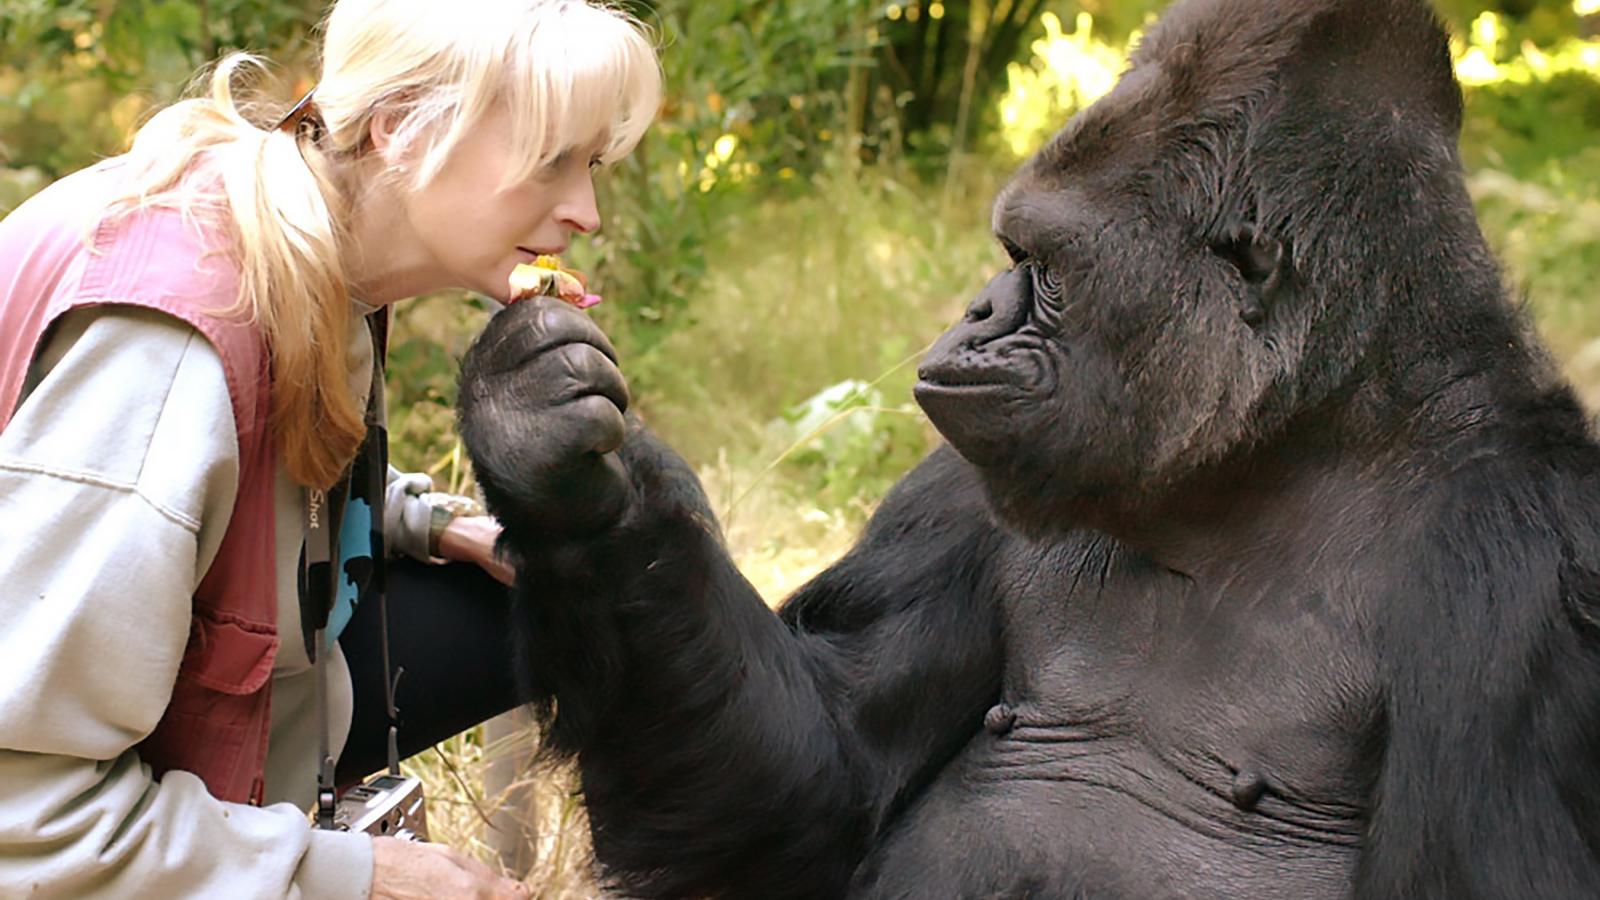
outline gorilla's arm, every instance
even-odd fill
[[[1411,555],[1398,588],[1381,599],[1377,620],[1384,675],[1384,747],[1354,896],[1361,898],[1515,898],[1600,897],[1600,785],[1591,778],[1600,743],[1600,546],[1563,547],[1550,529],[1521,524],[1513,506],[1495,503],[1493,481],[1471,491],[1470,510],[1438,533],[1453,536]],[[1585,496],[1566,487],[1556,492]]]
[[[992,523],[971,469],[949,450],[938,451],[889,495],[853,551],[791,598],[778,616],[769,611],[726,554],[700,485],[681,459],[635,427],[620,452],[634,491],[629,512],[619,526],[591,539],[557,541],[508,526],[507,538],[520,560],[520,640],[535,702],[554,715],[550,747],[579,758],[598,859],[631,896],[840,896],[853,869],[903,798],[914,792],[966,742],[997,695],[1000,665],[997,615],[986,569],[1002,533]]]

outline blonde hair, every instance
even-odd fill
[[[330,486],[350,463],[364,435],[363,414],[349,388],[351,311],[343,259],[349,248],[341,227],[352,208],[342,164],[371,151],[368,139],[373,116],[388,111],[397,121],[388,156],[407,160],[400,185],[419,190],[435,176],[457,144],[498,103],[511,110],[513,145],[525,162],[522,171],[506,173],[507,185],[529,177],[568,149],[602,142],[601,161],[612,162],[631,152],[658,111],[661,77],[653,46],[635,19],[613,8],[577,0],[338,0],[326,19],[321,77],[314,91],[319,122],[279,132],[233,92],[240,70],[264,66],[256,57],[238,53],[221,60],[209,78],[209,93],[165,108],[140,129],[127,156],[133,175],[128,189],[111,204],[112,215],[162,205],[227,226],[241,274],[240,296],[231,311],[252,316],[265,336],[273,364],[273,430],[284,466],[299,483],[320,487]]]

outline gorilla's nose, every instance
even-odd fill
[[[969,306],[963,319],[947,336],[957,337],[964,347],[974,349],[999,338],[1012,334],[1022,327],[1027,318],[1029,296],[1021,270],[1012,270],[993,279]]]
[[[964,316],[933,345],[919,369],[919,377],[926,381],[987,381],[991,378],[977,373],[994,367],[994,360],[986,358],[986,346],[1018,331],[1027,322],[1029,295],[1022,277],[1014,271],[997,276],[969,305]]]

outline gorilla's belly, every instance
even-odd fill
[[[1086,742],[1069,733],[1034,727],[1020,727],[1002,736],[981,731],[927,791],[912,804],[857,873],[852,898],[1128,898],[1132,900],[1227,898],[1314,900],[1348,896],[1355,862],[1356,827],[1268,795],[1250,813],[1237,809],[1227,790],[1189,780],[1183,772],[1130,742]]]

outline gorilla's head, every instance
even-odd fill
[[[1147,35],[1115,89],[1072,121],[1017,174],[995,203],[992,228],[1015,265],[992,281],[924,361],[916,397],[951,445],[982,470],[994,498],[1013,521],[1035,530],[1064,527],[1085,504],[1148,498],[1286,435],[1297,422],[1339,410],[1389,372],[1408,371],[1517,333],[1465,190],[1456,149],[1462,105],[1444,32],[1423,0],[1183,0]]]

